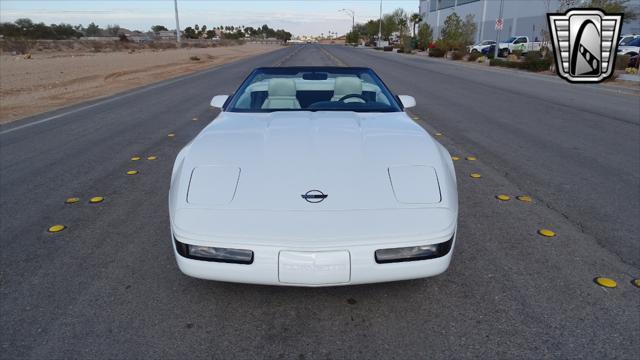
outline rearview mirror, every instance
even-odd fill
[[[399,95],[398,97],[402,104],[404,108],[410,108],[416,106],[416,102],[414,97],[413,96],[405,95]]]
[[[217,95],[213,97],[210,103],[210,106],[216,108],[222,108],[225,103],[229,97],[228,95]]]

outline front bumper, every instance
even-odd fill
[[[173,244],[177,263],[181,271],[188,276],[204,279],[231,282],[272,285],[313,287],[349,285],[404,280],[428,277],[441,274],[449,267],[455,242],[455,232],[446,237],[417,242],[399,242],[382,246],[361,244],[356,245],[309,248],[257,245],[248,245],[243,248],[253,251],[252,264],[239,264],[198,260],[187,258],[179,253],[178,246],[191,243],[186,239],[174,239]],[[381,264],[376,262],[375,251],[384,248],[407,247],[434,244],[448,244],[448,252],[442,256],[425,260],[407,261]],[[211,246],[225,247],[224,243],[217,243]],[[304,259],[316,259],[308,262]]]

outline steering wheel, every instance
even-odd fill
[[[352,98],[356,98],[363,101],[361,102],[363,103],[367,103],[368,101],[363,95],[359,94],[347,94],[339,99],[338,101],[341,102],[346,102],[345,100],[351,99]]]

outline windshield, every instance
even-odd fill
[[[514,42],[517,38],[515,37],[511,37],[509,38],[503,42],[507,43],[511,43]]]
[[[627,46],[640,46],[640,38],[637,38],[633,40],[628,42],[626,45]]]
[[[261,68],[254,70],[250,76],[246,79],[232,98],[225,110],[233,112],[311,111],[344,111],[367,112],[393,112],[402,111],[400,106],[389,90],[371,69],[365,68],[310,67],[292,67],[288,68]]]
[[[628,45],[638,38],[632,37],[625,37],[620,41],[619,45],[622,46]]]

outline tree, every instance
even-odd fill
[[[360,39],[360,35],[358,31],[354,30],[346,34],[346,39],[345,39],[348,44],[356,44],[358,43]]]
[[[423,50],[427,49],[430,43],[431,44],[433,40],[433,31],[429,24],[425,23],[419,25],[417,37],[418,41],[418,46]]]
[[[416,37],[416,25],[417,25],[423,21],[423,17],[418,13],[413,13],[410,17],[410,21],[412,25],[412,31],[413,37]]]
[[[450,49],[463,47],[464,43],[463,20],[454,12],[445,18],[444,24],[441,31],[441,38],[445,46]]]
[[[474,43],[475,38],[477,30],[477,25],[475,21],[475,16],[472,14],[467,14],[462,25],[462,46],[470,45]]]
[[[91,22],[87,27],[85,31],[86,35],[89,36],[100,36],[102,33],[102,29],[97,25],[93,22]]]
[[[195,30],[191,27],[188,27],[183,30],[185,38],[192,39],[198,38]]]
[[[587,8],[598,8],[607,13],[623,13],[624,17],[623,21],[628,22],[637,19],[639,14],[632,9],[630,5],[631,0],[560,0],[560,10],[563,11],[576,7]]]
[[[151,27],[151,31],[157,33],[161,31],[168,31],[168,30],[165,26],[161,25],[155,25]]]

